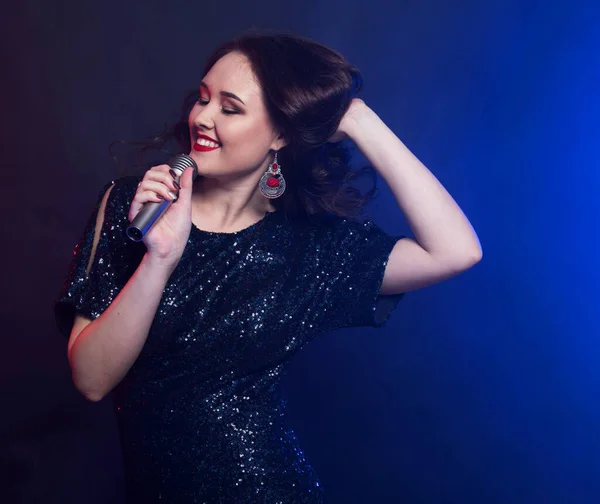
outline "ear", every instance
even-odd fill
[[[279,134],[277,138],[272,142],[271,146],[271,150],[275,151],[279,151],[282,148],[286,146],[288,142],[287,141],[285,137],[281,134]]]

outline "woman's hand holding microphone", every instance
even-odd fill
[[[128,216],[129,220],[132,224],[140,212],[148,211],[148,206],[156,208],[162,205],[169,205],[144,234],[138,234],[139,239],[143,241],[147,248],[147,258],[150,263],[166,267],[172,271],[180,260],[188,240],[191,229],[191,201],[193,181],[197,172],[196,166],[185,168],[181,177],[168,165],[164,164],[153,167],[146,172],[137,189],[131,204]],[[128,235],[132,238],[129,228]]]

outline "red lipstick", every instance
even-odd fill
[[[201,145],[196,142],[194,142],[193,148],[195,151],[204,152],[212,151],[217,149],[220,145],[217,141],[208,136],[202,134],[196,133],[196,139],[204,139],[213,143],[217,144],[217,147],[211,147],[203,145]]]
[[[219,147],[210,147],[194,143],[193,148],[195,151],[206,152],[215,150]]]

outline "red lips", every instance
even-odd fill
[[[203,145],[201,145],[196,142],[194,143],[193,148],[196,151],[202,152],[206,152],[215,150],[219,147],[219,143],[217,141],[210,137],[202,134],[196,133],[196,138],[199,139],[203,139],[214,143],[217,144],[217,147],[211,147]]]
[[[208,141],[210,141],[217,144],[219,143],[214,139],[206,135],[200,134],[201,133],[196,133],[196,138],[199,139],[204,139]]]
[[[210,147],[198,144],[199,143],[194,143],[193,148],[196,151],[204,152],[216,150],[219,147]]]

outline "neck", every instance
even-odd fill
[[[192,220],[199,228],[214,231],[235,231],[243,229],[262,219],[266,213],[275,210],[269,200],[263,196],[258,188],[258,181],[254,181],[254,177],[249,177],[245,180],[238,180],[226,181],[222,179],[199,177],[194,184],[192,199]]]

